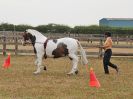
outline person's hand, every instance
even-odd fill
[[[99,48],[105,49],[105,47],[103,46],[99,46]]]

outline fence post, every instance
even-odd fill
[[[129,39],[130,39],[130,45],[132,45],[133,41],[133,36],[131,35]]]
[[[15,55],[19,54],[18,53],[18,35],[16,33],[15,40]]]
[[[4,34],[3,39],[3,54],[5,57],[6,53],[6,38]]]
[[[99,48],[99,56],[97,57],[102,57],[102,48]],[[99,44],[101,46],[103,46],[103,41],[101,37]]]
[[[127,34],[126,38],[126,42],[128,45],[129,38]]]
[[[117,34],[117,44],[119,44],[119,36]]]
[[[91,33],[90,37],[90,41],[92,44],[92,37],[93,37]]]

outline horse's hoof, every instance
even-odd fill
[[[32,73],[35,75],[36,75],[40,73],[41,72],[36,72],[36,71]]]
[[[76,76],[78,74],[78,70],[76,70],[75,72]]]
[[[71,75],[75,75],[76,74],[77,75],[78,74],[78,70],[74,71],[76,72],[70,72],[66,74],[70,76]]]
[[[73,73],[67,73],[68,76],[73,75]]]
[[[74,74],[71,72],[70,72],[66,74],[69,75],[69,76]]]
[[[46,66],[44,66],[44,70],[47,70]]]

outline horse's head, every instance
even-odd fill
[[[35,36],[31,34],[29,30],[26,30],[23,34],[23,38],[22,45],[25,46],[26,44],[31,42],[32,44],[35,43]]]
[[[33,47],[36,42],[37,41],[41,43],[44,43],[46,41],[47,37],[46,37],[36,30],[32,29],[27,29],[23,34],[23,40],[22,44],[25,45],[30,42],[29,41],[31,42],[29,43],[32,43]]]

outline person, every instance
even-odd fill
[[[102,48],[105,50],[103,60],[103,65],[105,74],[109,74],[109,71],[108,66],[109,66],[115,69],[118,74],[119,67],[118,69],[118,66],[110,62],[110,59],[112,55],[112,42],[111,33],[109,32],[105,32],[105,35],[104,33],[106,40],[103,46],[99,47]]]

